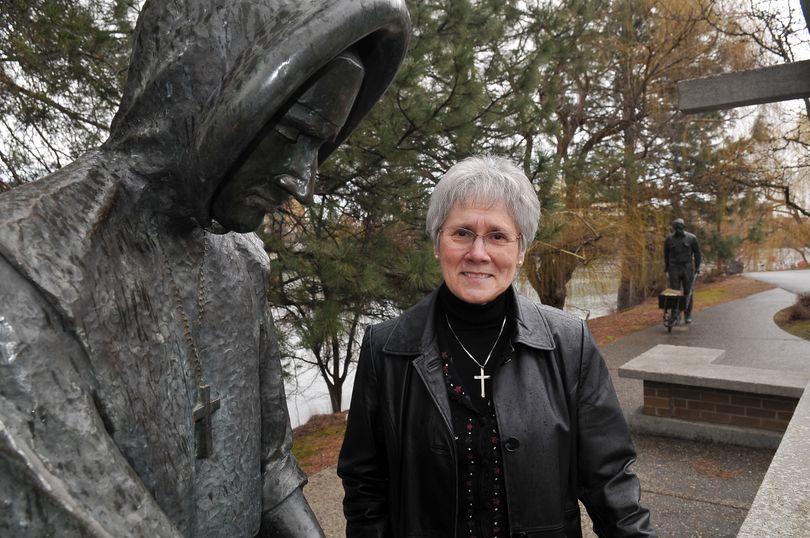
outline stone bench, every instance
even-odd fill
[[[619,377],[641,379],[643,383],[643,407],[629,419],[631,426],[635,431],[698,440],[704,440],[756,447],[776,448],[793,416],[794,411],[810,378],[810,374],[780,370],[754,368],[714,363],[725,355],[725,351],[716,349],[666,345],[657,345],[619,368]]]

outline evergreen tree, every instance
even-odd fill
[[[111,118],[118,104],[131,48],[130,41],[139,2],[130,0],[5,0],[0,6],[0,141],[0,191],[56,170],[105,139]]]

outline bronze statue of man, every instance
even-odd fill
[[[664,240],[664,251],[665,271],[668,275],[669,287],[676,290],[682,290],[687,299],[684,314],[684,321],[688,324],[692,322],[692,289],[696,275],[699,273],[702,256],[698,241],[695,235],[686,231],[684,219],[677,218],[672,221],[672,231]]]
[[[301,492],[305,479],[290,451],[291,433],[272,318],[266,296],[269,260],[252,229],[289,196],[311,202],[316,167],[348,136],[390,83],[405,53],[410,27],[403,0],[189,0],[173,2],[147,0],[138,22],[127,84],[107,141],[58,172],[0,195],[0,488],[3,492],[0,536],[79,536],[178,537],[323,536]]]

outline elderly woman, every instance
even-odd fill
[[[475,157],[459,162],[444,175],[431,196],[426,223],[445,280],[437,290],[396,318],[366,329],[338,471],[345,489],[344,510],[347,520],[347,536],[429,537],[581,537],[578,499],[584,503],[599,536],[653,536],[648,511],[639,505],[640,489],[637,477],[628,470],[635,459],[634,448],[605,364],[584,322],[559,310],[537,304],[517,294],[511,285],[539,223],[540,208],[536,193],[525,175],[512,163],[495,157]]]

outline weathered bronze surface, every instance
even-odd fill
[[[269,261],[256,235],[247,232],[288,195],[310,201],[316,167],[349,135],[392,79],[407,47],[408,15],[402,0],[190,0],[175,2],[146,0],[138,24],[127,85],[107,142],[61,170],[0,195],[0,491],[0,536],[321,536],[320,530],[300,491],[304,477],[290,453],[291,436],[272,317],[265,296]]]

